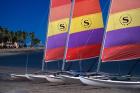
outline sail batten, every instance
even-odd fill
[[[130,1],[126,3],[127,0],[113,0],[111,7],[111,12],[110,12],[107,26],[104,46],[102,57],[102,62],[103,62],[122,61],[127,60],[139,59],[140,57],[140,0],[130,0]],[[119,7],[117,4],[118,2],[120,5]]]

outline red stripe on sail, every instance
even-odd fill
[[[95,57],[99,56],[100,52],[101,44],[96,44],[98,45],[92,45],[80,47],[74,48],[69,48],[67,52],[66,60],[73,60],[84,59],[88,58]]]
[[[103,52],[102,59],[103,62],[112,61],[116,61],[127,60],[140,58],[140,44],[134,44],[132,45],[128,45],[120,46],[109,48],[104,48]]]
[[[71,0],[51,0],[51,7],[55,7],[63,5],[70,3],[71,3]]]
[[[130,1],[126,0],[112,0],[111,14],[112,13],[121,12],[122,11],[126,11],[132,9],[140,8],[140,0],[128,0]],[[119,4],[119,5],[118,6],[118,4]]]
[[[45,61],[58,60],[59,60],[63,59],[64,55],[64,47],[59,47],[61,48],[50,49],[46,50],[46,51],[45,55],[46,53],[45,57]]]
[[[101,12],[100,3],[99,5],[99,0],[80,0],[82,1],[78,0],[79,1],[75,0],[78,2],[75,2],[74,9],[73,17],[76,17],[85,15],[92,14],[96,13]]]

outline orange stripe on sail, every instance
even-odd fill
[[[75,2],[74,9],[73,17],[76,17],[85,15],[97,13],[101,12],[99,1],[100,0],[80,0],[82,1],[78,0],[78,2]]]
[[[112,13],[120,12],[133,9],[140,8],[140,0],[112,0],[111,10],[111,14]]]
[[[51,7],[56,7],[61,6],[66,4],[71,3],[71,0],[50,0],[51,2]]]
[[[69,18],[70,16],[70,12],[71,4],[65,4],[65,5],[57,7],[51,8],[50,15],[50,21],[54,21],[66,18]]]

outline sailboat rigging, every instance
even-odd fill
[[[129,2],[126,0],[112,0],[110,10],[107,27],[106,29],[105,36],[103,44],[103,48],[101,51],[101,61],[98,65],[97,73],[101,72],[100,71],[101,66],[101,62],[104,63],[104,64],[110,62],[121,62],[125,61],[125,62],[137,60],[140,58],[140,39],[139,35],[140,31],[140,1],[138,0],[129,1]],[[103,74],[102,75],[98,75],[86,77],[81,77],[80,79],[84,84],[102,87],[112,87],[131,88],[140,88],[140,78],[138,77],[131,76],[127,75],[121,75],[117,76],[115,75],[111,75],[109,72],[107,75]],[[132,66],[132,68],[128,74],[130,74],[134,67],[137,62]],[[118,5],[119,3],[119,7]],[[124,5],[125,3],[125,7]]]
[[[63,64],[62,69],[64,72],[64,61],[65,61],[64,59],[66,48],[65,50],[67,43],[68,31],[70,27],[70,16],[72,12],[71,12],[72,10],[73,0],[63,0],[59,1],[55,0],[51,0],[50,17],[49,16],[50,21],[49,24],[47,37],[47,41],[46,45],[47,45],[45,53],[45,61],[47,65],[47,62],[60,61],[62,61],[63,59]],[[62,78],[62,77],[55,76],[60,73],[56,72],[56,75],[52,74],[46,77],[48,81],[49,80],[51,82],[59,83],[63,83],[64,82]]]
[[[66,55],[66,62],[76,61],[80,61],[79,64],[80,70],[82,69],[81,64],[82,60],[93,59],[97,59],[100,53],[101,44],[102,42],[104,29],[102,28],[104,27],[103,25],[102,14],[99,2],[99,0],[75,0],[74,8],[72,18],[69,34],[69,38],[67,42],[69,44],[65,47],[67,47],[67,51],[65,57]],[[68,79],[72,82],[72,79],[74,79],[75,78],[74,82],[76,82],[76,80],[80,82],[79,77],[63,75],[60,75]],[[71,78],[72,78],[71,81],[70,78]]]

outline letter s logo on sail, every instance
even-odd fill
[[[66,31],[67,29],[67,24],[64,22],[60,23],[59,22],[58,27],[59,31]]]
[[[89,20],[84,20],[84,26],[86,26],[90,25]]]
[[[59,27],[60,25],[60,29],[65,29],[65,24],[60,24]]]
[[[128,23],[129,21],[128,17],[123,17],[123,23]]]
[[[132,20],[132,17],[130,15],[126,14],[125,14],[121,16],[119,20],[120,22],[123,26],[127,26],[127,25],[131,24]]]
[[[81,23],[82,27],[87,28],[89,28],[90,27],[92,23],[90,19],[88,18],[83,18],[81,21]]]

